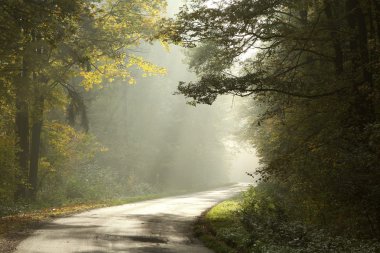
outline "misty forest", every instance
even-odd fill
[[[380,253],[380,2],[376,0],[103,0],[0,0],[0,252],[13,252],[24,237],[18,235],[41,226],[53,217],[59,217],[90,209],[210,190],[245,182],[242,192],[203,213],[190,232],[215,252],[246,253],[350,252]],[[99,251],[55,251],[60,252],[202,252],[201,251],[170,251]]]

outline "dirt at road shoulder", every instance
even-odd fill
[[[24,239],[30,235],[33,231],[39,228],[50,221],[54,218],[62,217],[84,211],[96,208],[105,207],[105,204],[83,204],[81,205],[76,205],[57,208],[46,209],[33,212],[19,214],[2,217],[0,219],[0,253],[10,253],[14,251],[19,243]]]
[[[162,197],[169,196],[172,194],[153,194],[149,195],[137,196],[120,199],[112,199],[99,203],[95,203],[73,204],[61,207],[51,208],[1,217],[0,218],[0,253],[10,253],[14,251],[20,242],[33,233],[34,231],[55,218],[59,218],[93,209],[137,202],[147,200],[156,199]]]
[[[8,233],[4,234],[0,236],[0,253],[10,253],[14,251],[17,247],[19,243],[30,235],[36,229],[37,229],[42,226],[45,222],[42,222],[38,223],[30,224],[28,228],[23,228],[16,232]]]

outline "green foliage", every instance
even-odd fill
[[[8,91],[4,91],[8,94],[2,94],[3,89],[0,88],[0,176],[0,202],[8,204],[12,202],[13,194],[15,190],[16,182],[17,181],[16,177],[19,172],[18,168],[16,164],[16,157],[17,149],[15,141],[16,141],[14,131],[11,126],[12,120],[14,116],[14,112],[12,107],[7,103],[9,98],[13,95]]]
[[[107,186],[116,176],[104,176],[105,170],[91,164],[93,156],[99,152],[101,147],[88,132],[89,126],[85,92],[93,88],[102,87],[104,83],[111,83],[117,79],[135,83],[134,75],[164,75],[166,70],[149,62],[133,52],[142,42],[151,41],[157,32],[157,25],[166,5],[165,1],[157,0],[148,2],[143,0],[125,1],[106,0],[101,4],[97,1],[70,0],[41,2],[35,1],[15,1],[7,0],[2,2],[0,13],[0,21],[4,24],[1,28],[0,51],[2,58],[0,64],[0,147],[1,152],[0,161],[2,176],[0,180],[0,199],[10,201],[14,197],[53,202],[76,198],[98,198],[111,195],[111,191]],[[84,132],[79,129],[79,122]]]
[[[256,188],[253,187],[246,192],[242,201],[240,213],[241,221],[245,228],[250,233],[248,247],[255,252],[329,252],[378,252],[380,245],[378,241],[374,240],[360,240],[348,235],[336,235],[332,234],[327,230],[320,227],[308,224],[299,219],[301,217],[294,217],[295,209],[297,203],[289,201],[291,197],[284,194],[283,189],[276,184],[262,183]],[[294,206],[289,205],[289,202],[293,204]]]
[[[240,222],[238,212],[240,209],[240,202],[236,199],[225,201],[215,206],[204,214],[198,221],[195,226],[195,233],[197,237],[199,237],[206,246],[219,253],[227,253],[244,252],[244,246],[248,237],[248,235],[245,229]]]
[[[239,224],[239,218],[237,214],[241,207],[239,201],[235,200],[228,200],[230,201],[225,201],[212,208],[209,212],[206,213],[205,218],[210,224],[215,235],[218,239],[235,248],[238,248],[246,244],[246,239],[248,235],[244,227],[240,225],[236,227],[236,224]]]
[[[16,174],[18,173],[15,164],[16,157],[15,156],[16,153],[14,140],[13,136],[5,136],[0,134],[0,176],[1,174],[0,181],[0,202],[5,203],[10,203],[13,197],[12,195],[15,189]]]
[[[43,156],[40,161],[40,178],[39,182],[40,186],[39,199],[43,202],[52,202],[54,201],[63,202],[67,199],[73,199],[84,198],[84,195],[89,193],[90,189],[86,189],[87,181],[84,177],[79,177],[81,171],[85,169],[87,164],[91,163],[94,155],[101,151],[101,146],[93,140],[93,138],[85,133],[77,131],[71,127],[57,122],[52,122],[47,124],[44,132],[43,139],[46,144],[46,149]],[[82,189],[82,194],[78,191]]]
[[[173,20],[168,20],[162,32],[168,39],[192,49],[190,65],[198,75],[198,80],[191,82],[179,82],[178,91],[190,99],[190,103],[212,104],[218,96],[229,94],[245,97],[250,96],[255,99],[247,107],[243,139],[255,147],[261,160],[261,167],[258,172],[257,180],[279,183],[281,190],[267,198],[259,198],[262,203],[257,203],[266,214],[255,213],[255,209],[247,210],[263,219],[268,218],[276,223],[285,208],[290,218],[297,217],[300,222],[314,226],[320,226],[335,234],[353,234],[360,238],[378,238],[380,231],[379,199],[380,163],[378,148],[380,100],[378,94],[380,83],[378,68],[380,60],[379,26],[380,6],[373,1],[352,0],[298,1],[245,1],[235,0],[216,3],[195,0],[189,2]],[[215,54],[211,56],[204,53],[206,48]],[[271,206],[283,202],[280,206]]]
[[[187,50],[187,57],[189,68],[194,71],[197,75],[211,73],[218,73],[222,71],[227,67],[229,63],[225,58],[224,51],[220,50],[220,48],[214,43],[211,41],[203,44],[196,48]]]
[[[299,220],[290,216],[294,212],[289,205],[288,201],[284,201],[284,194],[278,184],[263,183],[256,187],[252,187],[244,193],[241,198],[222,202],[211,209],[200,222],[197,226],[197,234],[202,240],[207,245],[217,252],[236,252],[243,253],[247,252],[258,253],[324,253],[343,253],[350,252],[377,253],[380,248],[380,243],[375,240],[361,240],[348,236],[339,236],[331,234],[326,230],[300,222]]]

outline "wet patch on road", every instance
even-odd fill
[[[166,238],[151,236],[142,236],[134,235],[136,236],[123,235],[119,235],[106,234],[102,235],[98,235],[97,234],[96,239],[109,241],[113,241],[130,240],[136,242],[149,243],[153,243],[164,244],[168,243],[168,240]]]

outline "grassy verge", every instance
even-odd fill
[[[246,244],[245,241],[249,235],[242,225],[238,213],[237,213],[240,208],[240,202],[237,198],[222,202],[204,213],[197,222],[195,228],[195,234],[206,246],[218,253],[243,253],[246,251],[240,246]]]
[[[285,212],[281,212],[276,206],[274,200],[259,194],[253,194],[257,190],[253,188],[238,198],[225,201],[215,206],[203,214],[196,224],[195,229],[195,234],[205,245],[218,253],[326,253],[380,253],[380,241],[377,239],[364,239],[357,238],[343,234],[334,234],[326,228],[306,224],[300,219],[290,219]]]

